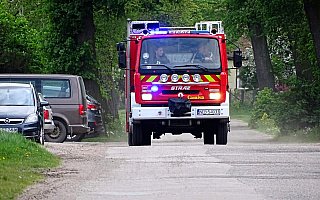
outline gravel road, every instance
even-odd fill
[[[245,123],[237,120],[232,120],[228,146],[203,145],[203,139],[195,139],[190,135],[173,136],[168,134],[160,140],[153,140],[152,146],[142,147],[128,147],[126,143],[46,143],[45,146],[49,151],[63,159],[62,165],[56,169],[52,169],[46,172],[46,179],[27,189],[18,199],[30,199],[70,200],[77,199],[140,199],[144,200],[157,199],[181,199],[185,200],[208,199],[243,199],[247,200],[274,199],[320,199],[320,144],[292,143],[288,144],[273,142],[270,136],[248,129]]]

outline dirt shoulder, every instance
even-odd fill
[[[86,180],[88,176],[92,176],[93,172],[98,169],[96,169],[95,161],[105,156],[107,149],[105,143],[46,143],[45,148],[50,152],[59,157],[63,158],[62,164],[58,168],[54,169],[50,169],[44,172],[45,176],[46,176],[45,180],[37,182],[36,184],[26,189],[18,198],[22,200],[29,199],[55,199],[56,193],[59,191],[60,196],[70,197],[70,193],[67,191],[82,189],[77,187],[82,182]],[[63,190],[65,194],[60,194]],[[62,189],[67,188],[69,189]]]

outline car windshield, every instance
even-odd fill
[[[0,90],[0,106],[33,106],[34,104],[34,102],[32,90],[31,88],[26,88],[6,87],[1,87]]]
[[[188,68],[199,68],[199,66],[203,69],[221,69],[221,63],[219,47],[217,39],[211,38],[197,38],[175,37],[162,37],[160,38],[151,38],[143,40],[142,45],[140,59],[140,69],[157,69]]]

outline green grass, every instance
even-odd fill
[[[248,106],[242,106],[239,104],[235,104],[230,106],[230,115],[231,121],[234,117],[234,119],[238,119],[249,123],[251,116],[251,108]]]
[[[40,145],[36,143],[26,139],[20,134],[16,133],[12,133],[0,132],[0,199],[15,199],[26,187],[35,183],[35,181],[44,179],[44,175],[38,173],[46,169],[51,168],[57,167],[60,163],[60,159],[56,157],[47,151]]]

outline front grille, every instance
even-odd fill
[[[1,125],[6,124],[21,124],[22,123],[24,119],[10,119],[6,118],[8,119],[0,119],[0,124],[3,124]]]

